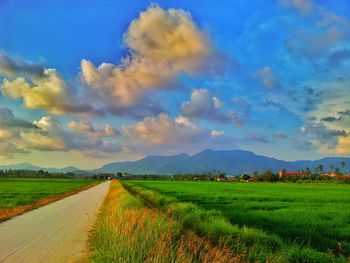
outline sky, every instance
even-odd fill
[[[165,155],[181,153],[194,154],[206,149],[241,149],[285,160],[316,159],[328,156],[350,156],[350,5],[348,0],[260,0],[252,1],[238,0],[208,1],[135,1],[131,5],[119,0],[98,1],[40,0],[35,1],[17,0],[1,0],[0,5],[0,164],[11,164],[29,162],[36,165],[62,167],[71,165],[81,168],[95,168],[110,162],[138,159],[148,155]]]

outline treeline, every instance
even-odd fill
[[[41,170],[36,171],[30,170],[21,170],[23,169],[15,170],[10,169],[8,170],[0,170],[0,178],[39,178],[66,179],[70,179],[77,178],[77,176],[73,173],[67,172],[69,173],[51,173],[47,171]]]
[[[218,179],[226,176],[225,173],[217,172],[208,172],[200,174],[196,173],[179,174],[171,175],[157,175],[149,174],[139,175],[127,174],[123,174],[119,177],[120,179],[133,180],[141,180],[139,179],[146,180],[178,180],[199,181],[214,181]]]
[[[284,169],[277,173],[272,173],[271,171],[267,170],[262,173],[258,173],[256,170],[251,176],[247,175],[243,175],[244,179],[251,178],[256,181],[267,182],[308,182],[306,181],[313,182],[341,182],[350,183],[350,176],[340,173],[341,172],[327,174],[321,173],[313,173],[308,167],[304,170],[296,172],[297,174],[291,174]]]
[[[228,176],[224,173],[218,172],[210,172],[201,174],[193,173],[184,174],[168,175],[155,175],[149,174],[139,175],[117,173],[120,175],[113,175],[109,174],[110,178],[115,178],[129,180],[170,180],[199,181],[231,181],[254,182],[319,182],[350,183],[350,176],[345,175],[341,174],[331,177],[324,174],[311,173],[309,169],[298,172],[300,175],[290,175],[284,170],[278,173],[274,173],[269,170],[260,173],[256,171],[252,175],[247,174],[243,174],[239,176]]]

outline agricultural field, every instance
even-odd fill
[[[176,218],[183,222],[184,226],[195,231],[203,236],[207,236],[212,240],[225,240],[234,252],[247,254],[249,261],[263,260],[267,259],[276,262],[284,261],[297,262],[348,262],[350,255],[350,185],[316,184],[268,183],[187,182],[181,181],[134,181],[122,181],[122,183],[129,191],[139,196],[154,206],[164,211],[169,211]]]
[[[167,214],[149,207],[139,198],[131,194],[124,189],[119,182],[114,180],[111,184],[109,193],[104,202],[89,238],[89,245],[91,252],[89,258],[85,260],[98,263],[113,262],[150,262],[154,263],[183,262],[245,262],[244,255],[233,253],[222,244],[214,245],[206,238],[200,237],[192,231],[184,230],[180,222]]]
[[[0,179],[0,221],[34,208],[59,199],[69,194],[89,187],[96,184],[97,182],[92,180],[58,179]]]

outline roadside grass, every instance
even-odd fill
[[[185,231],[180,223],[176,220],[161,212],[145,206],[143,201],[127,192],[118,181],[112,181],[110,191],[103,204],[101,210],[89,239],[89,244],[91,251],[91,262],[145,262],[160,263],[183,262],[245,262],[241,255],[233,253],[221,243],[214,247],[206,238],[200,238],[192,231]]]
[[[76,193],[80,191],[85,190],[97,184],[97,181],[87,180],[53,179],[0,179],[0,222],[7,220],[14,216],[18,215],[30,210],[34,209]]]
[[[209,237],[213,242],[224,241],[230,247],[232,252],[246,254],[249,261],[288,262],[349,262],[349,247],[350,235],[348,223],[350,210],[347,202],[349,187],[337,189],[338,185],[327,186],[313,185],[305,190],[308,194],[303,192],[303,185],[280,184],[258,184],[185,182],[133,181],[122,181],[123,185],[131,192],[143,198],[147,202],[160,209],[169,213],[186,227],[193,229],[198,235]],[[293,204],[294,199],[298,200],[299,208],[292,206],[288,210],[288,204]],[[283,210],[282,219],[276,216],[275,212]],[[328,195],[323,195],[317,191],[328,191]],[[325,226],[324,220],[321,216],[327,216],[328,220]],[[320,203],[326,202],[326,210]],[[317,200],[318,207],[312,203]],[[341,224],[343,232],[338,229]],[[318,237],[317,242],[311,238]],[[339,214],[333,214],[336,210]],[[314,234],[315,229],[319,230]],[[299,238],[294,238],[293,234]]]

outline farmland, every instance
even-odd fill
[[[12,216],[26,211],[31,209],[59,199],[68,195],[69,194],[96,184],[96,181],[88,180],[51,179],[0,179],[0,221],[4,220]]]
[[[215,246],[206,238],[200,237],[191,231],[184,231],[180,222],[167,214],[148,207],[138,198],[130,194],[122,187],[118,181],[112,181],[110,191],[103,204],[101,210],[89,239],[89,245],[92,252],[91,257],[89,261],[102,263],[107,262],[180,262],[244,262],[244,257],[239,254],[233,253],[222,245]]]
[[[135,181],[123,182],[125,187],[151,204],[164,211],[171,211],[172,215],[182,221],[185,227],[193,229],[201,235],[207,236],[214,240],[218,240],[224,238],[235,252],[244,252],[248,254],[251,261],[264,259],[300,262],[347,262],[350,255],[350,187],[346,185],[320,184],[258,183],[183,182],[175,181]]]

